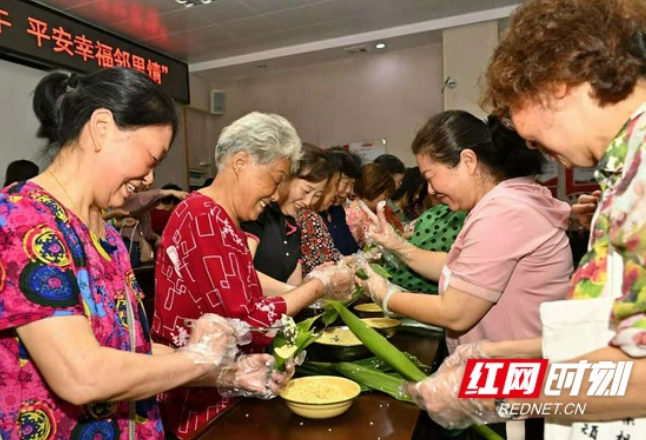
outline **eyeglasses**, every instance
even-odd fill
[[[512,131],[517,132],[516,128],[508,111],[501,116],[500,115],[499,119],[503,126]],[[541,144],[535,141],[525,140],[526,144],[529,149],[541,149]]]
[[[502,124],[508,129],[513,130],[511,131],[516,131],[516,129],[509,113],[506,113],[506,114],[500,117],[499,119]]]

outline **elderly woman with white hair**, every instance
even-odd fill
[[[352,291],[353,273],[349,268],[334,266],[320,268],[311,273],[301,286],[279,296],[265,296],[253,264],[253,257],[247,245],[247,237],[240,227],[240,221],[254,221],[277,196],[278,188],[288,177],[301,156],[301,142],[293,126],[280,115],[251,113],[234,122],[223,130],[215,150],[217,175],[211,185],[193,193],[174,210],[162,237],[156,269],[156,297],[152,336],[158,342],[175,347],[185,343],[186,319],[196,319],[204,313],[213,313],[230,318],[238,318],[253,326],[270,326],[284,314],[292,315],[324,295],[342,297]],[[191,387],[178,389],[160,396],[159,402],[165,427],[181,438],[188,438],[202,425],[226,408],[231,402],[230,397],[215,393],[212,388]],[[263,353],[271,340],[265,332],[253,332],[253,341],[244,351]],[[282,385],[288,377],[281,375],[275,380]]]

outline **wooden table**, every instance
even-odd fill
[[[344,414],[335,418],[320,420],[303,418],[292,413],[280,398],[267,401],[251,399],[242,399],[235,405],[208,423],[191,440],[365,440],[410,440],[420,411],[416,406],[398,401],[384,394],[376,393],[364,393],[355,400],[352,407]],[[411,335],[399,333],[393,337],[393,343],[402,349],[415,355],[423,362],[429,365],[433,362],[441,335]]]

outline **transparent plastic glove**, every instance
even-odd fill
[[[246,345],[252,342],[252,334],[249,330],[250,327],[248,323],[245,322],[238,319],[230,319],[228,320],[232,327],[233,327],[237,345],[241,346]]]
[[[354,274],[351,268],[347,266],[343,261],[335,265],[322,265],[317,267],[305,277],[305,282],[314,279],[321,281],[324,286],[324,292],[323,297],[329,299],[342,300],[346,300],[351,298],[354,285]]]
[[[484,347],[488,340],[483,340],[471,343],[461,345],[456,348],[453,354],[452,354],[445,359],[439,369],[446,368],[454,368],[465,364],[468,359],[488,359],[491,357],[484,352]]]
[[[362,269],[368,277],[365,280],[358,277],[354,278],[356,282],[361,285],[364,294],[370,297],[372,301],[380,305],[388,292],[389,285],[389,281],[375,273],[367,262],[359,260],[356,269]]]
[[[385,278],[379,275],[371,268],[369,264],[364,264],[361,268],[365,271],[369,278],[365,280],[355,277],[356,282],[361,285],[364,294],[370,297],[374,303],[380,305],[385,315],[390,317],[390,312],[388,305],[390,298],[394,293],[403,292],[408,292],[404,288],[392,283]]]
[[[218,375],[217,384],[218,392],[225,397],[232,397],[236,396],[253,397],[267,400],[276,397],[280,393],[294,373],[295,367],[293,362],[288,363],[285,372],[279,372],[275,370],[275,361],[272,355],[266,354],[252,354],[240,356],[233,365],[223,368]]]
[[[202,315],[199,319],[186,322],[187,326],[193,328],[187,344],[177,351],[189,354],[196,364],[212,364],[214,368],[225,366],[232,363],[238,351],[236,343],[236,335],[235,330],[229,320],[218,315],[209,313]]]
[[[423,381],[416,383],[408,383],[403,386],[402,391],[412,397],[415,402],[421,409],[426,410],[430,418],[446,429],[463,429],[475,424],[495,423],[509,421],[499,417],[496,413],[487,411],[479,400],[473,399],[458,399],[458,393],[463,378],[465,366],[454,368],[445,368],[438,371]]]
[[[593,216],[598,204],[599,199],[601,195],[601,191],[597,190],[590,194],[583,194],[578,197],[577,203],[572,206],[572,213],[578,216],[579,221],[584,228],[588,230],[590,229]]]
[[[388,224],[384,210],[387,203],[381,201],[377,206],[377,212],[376,216],[364,203],[361,203],[361,208],[372,221],[367,233],[367,237],[375,243],[390,251],[395,253],[401,257],[408,255],[415,247],[398,234],[392,225]]]

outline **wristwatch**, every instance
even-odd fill
[[[505,398],[496,398],[494,402],[494,409],[496,413],[500,418],[510,420],[517,419],[520,415],[520,408],[513,404],[508,402]]]

